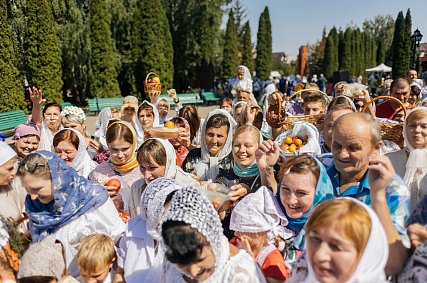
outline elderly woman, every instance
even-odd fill
[[[398,151],[392,152],[387,155],[390,159],[397,174],[403,178],[411,193],[411,208],[413,209],[418,201],[427,194],[427,180],[426,176],[427,170],[427,107],[418,107],[409,112],[404,123],[403,131],[406,147]]]
[[[13,138],[14,142],[14,146],[13,147],[18,156],[18,160],[24,157],[30,153],[38,149],[40,141],[40,129],[37,125],[28,123],[29,124],[22,124],[16,127]]]
[[[209,179],[215,179],[221,170],[231,170],[233,161],[232,158],[232,141],[234,130],[236,123],[229,113],[226,110],[218,109],[210,112],[202,128],[202,139],[201,148],[197,148],[190,151],[183,163],[182,167],[184,171],[197,175],[201,180],[206,181]]]

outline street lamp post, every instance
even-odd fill
[[[419,59],[417,53],[417,51],[419,47],[420,41],[422,40],[423,36],[419,30],[417,28],[411,36],[412,48],[411,64],[411,69],[417,70],[418,73],[419,65]]]

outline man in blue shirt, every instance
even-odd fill
[[[409,242],[406,232],[405,225],[409,215],[410,192],[403,181],[395,172],[388,158],[380,157],[381,137],[379,125],[373,117],[365,113],[348,113],[338,118],[334,123],[332,129],[332,142],[331,151],[333,155],[333,163],[328,169],[328,173],[334,188],[334,194],[338,197],[354,197],[372,207],[379,217],[387,236],[390,248],[386,271],[387,275],[394,275],[402,269],[407,257],[407,252],[404,244],[409,248]]]

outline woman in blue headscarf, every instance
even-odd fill
[[[106,191],[103,187],[84,178],[53,153],[46,151],[37,151],[26,156],[19,165],[18,172],[22,182],[28,193],[25,204],[30,220],[29,226],[33,242],[39,242],[49,235],[54,233],[56,240],[61,242],[64,248],[67,269],[71,276],[78,277],[79,273],[75,259],[80,241],[94,232],[103,233],[110,236],[116,242],[126,227],[120,219],[115,208]]]
[[[306,155],[302,155],[287,159],[281,167],[279,174],[280,181],[278,186],[273,174],[268,172],[273,170],[272,166],[277,163],[279,156],[279,149],[277,144],[271,141],[265,141],[259,147],[256,153],[257,157],[257,163],[259,168],[262,185],[272,188],[273,192],[277,192],[276,197],[282,210],[285,214],[289,222],[286,227],[294,232],[295,236],[286,240],[285,254],[285,258],[288,263],[292,263],[296,258],[298,250],[305,250],[304,235],[304,227],[307,220],[316,206],[328,199],[333,198],[333,187],[324,167],[316,158]]]

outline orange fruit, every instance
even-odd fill
[[[284,139],[284,143],[288,144],[288,145],[292,144],[292,138],[289,136],[288,136]]]
[[[175,126],[173,122],[171,121],[167,121],[164,125],[165,128],[174,128]]]
[[[297,140],[296,138],[294,144],[298,146],[301,145],[303,144],[301,143],[303,143],[301,139],[297,138]]]
[[[290,145],[288,150],[292,153],[293,153],[297,150],[297,146],[294,144],[292,144]]]

